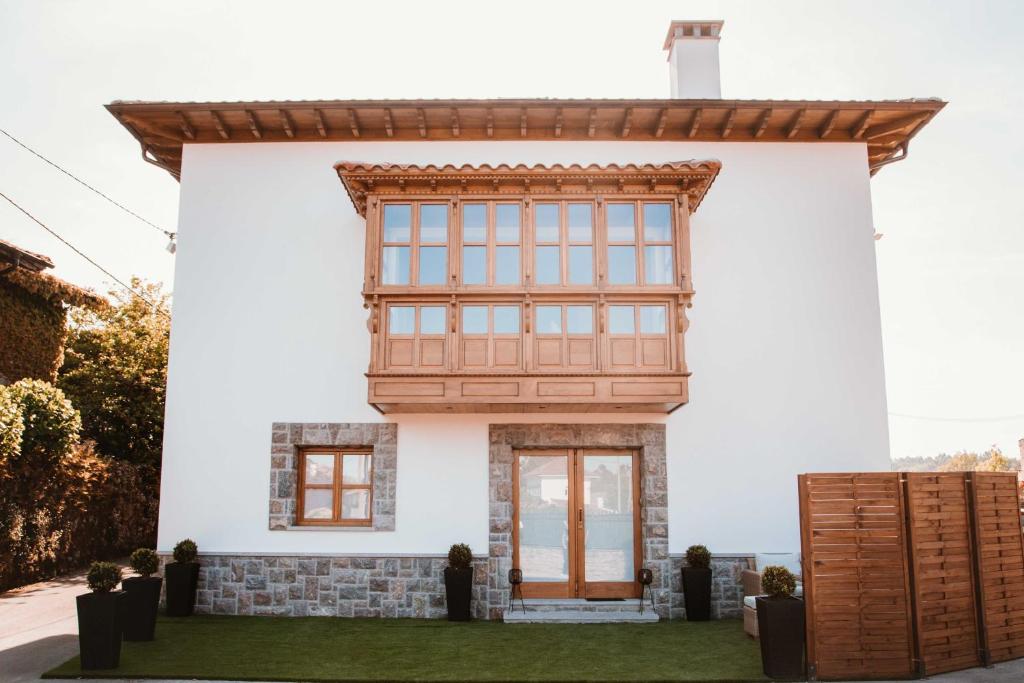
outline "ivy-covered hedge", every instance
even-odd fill
[[[92,560],[125,554],[135,547],[154,545],[157,510],[156,496],[150,495],[154,475],[143,466],[101,456],[90,443],[78,444],[81,423],[78,413],[59,389],[39,380],[23,380],[8,387],[0,387],[0,517],[0,591],[83,566]]]
[[[17,285],[5,277],[0,277],[0,375],[12,381],[26,377],[36,378],[54,381],[63,359],[63,352],[66,335],[66,316],[60,301],[52,302]]]

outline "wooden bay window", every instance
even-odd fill
[[[372,484],[373,480],[372,449],[317,448],[311,447],[302,449],[298,453],[298,492],[296,518],[296,525],[323,526],[372,526]]]

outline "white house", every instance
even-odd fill
[[[507,570],[522,568],[526,597],[636,598],[638,568],[654,570],[654,599],[661,617],[680,615],[679,558],[690,544],[705,543],[715,554],[717,614],[739,613],[738,569],[753,552],[799,550],[796,475],[803,472],[888,470],[888,440],[870,183],[878,169],[905,156],[909,141],[943,106],[942,101],[761,101],[721,99],[718,68],[720,22],[675,21],[666,35],[672,97],[660,100],[424,100],[191,103],[115,102],[107,108],[140,141],[145,159],[180,177],[181,190],[159,535],[162,553],[186,536],[197,540],[204,566],[198,609],[220,613],[433,616],[445,614],[440,570],[450,543],[466,542],[477,556],[474,597],[478,617],[500,618],[508,596]]]

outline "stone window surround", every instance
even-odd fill
[[[397,423],[273,423],[271,444],[269,498],[269,529],[273,531],[291,530],[352,531],[395,531],[395,519],[397,472]],[[331,447],[345,446],[373,449],[373,504],[371,526],[323,526],[311,527],[295,525],[298,474],[297,467],[299,447]]]

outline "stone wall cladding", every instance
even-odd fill
[[[651,569],[654,575],[653,589],[655,609],[661,618],[669,618],[672,607],[673,580],[668,548],[667,482],[665,427],[660,424],[491,424],[489,434],[489,553],[487,573],[488,587],[488,618],[501,619],[509,588],[506,576],[512,564],[512,516],[513,512],[512,475],[515,449],[540,448],[628,448],[640,450],[641,463],[641,532],[645,566]]]
[[[726,556],[714,555],[712,559],[712,619],[742,618],[742,602],[743,598],[742,579],[742,571],[752,567],[752,556]],[[685,556],[673,555],[671,559],[671,619],[685,618],[685,610],[681,571],[685,564]]]
[[[443,574],[448,559],[441,556],[393,557],[261,556],[203,555],[198,558],[201,564],[195,612],[201,614],[407,618],[444,618],[447,614]],[[474,560],[474,617],[487,619],[487,560]],[[171,560],[165,555],[162,562]]]
[[[269,496],[269,529],[274,530],[286,530],[294,525],[296,516],[297,458],[299,446],[328,446],[373,447],[373,493],[372,530],[377,531],[395,531],[395,495],[397,480],[397,423],[273,423],[272,429]],[[338,527],[340,533],[352,528]]]

